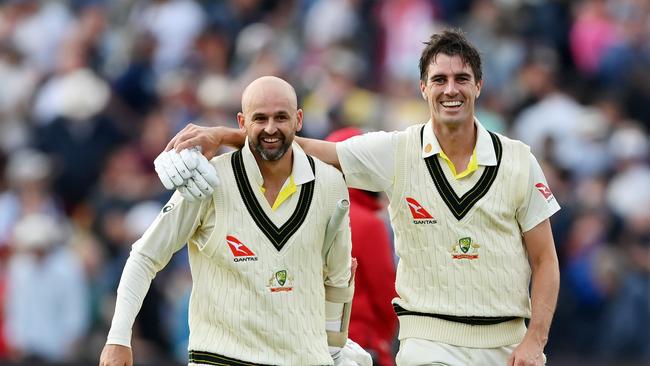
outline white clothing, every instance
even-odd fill
[[[294,181],[299,189],[274,212],[260,191],[261,175],[248,145],[240,151],[219,156],[211,161],[219,173],[221,184],[216,187],[211,200],[190,203],[176,193],[141,239],[135,243],[118,289],[118,299],[115,315],[107,343],[129,345],[133,321],[151,280],[157,271],[163,268],[174,253],[188,241],[193,284],[189,313],[190,333],[190,364],[220,362],[227,359],[266,364],[331,364],[325,329],[325,293],[323,284],[343,288],[349,286],[351,251],[349,224],[347,216],[329,252],[324,258],[321,254],[325,229],[339,199],[347,199],[347,189],[340,173],[332,167],[314,159],[315,169],[313,174],[307,155],[294,143]]]
[[[441,150],[430,123],[412,126],[403,132],[369,134],[352,138],[337,145],[339,160],[349,186],[362,189],[385,190],[390,200],[389,212],[395,233],[396,251],[400,259],[397,270],[396,289],[399,296],[393,302],[400,321],[400,339],[415,337],[468,347],[492,348],[520,342],[525,333],[524,318],[530,317],[530,302],[528,292],[531,272],[522,235],[553,214],[559,207],[549,190],[540,168],[524,144],[487,132],[476,120],[477,132],[476,150],[478,169],[464,178],[454,179],[451,170],[438,154]]]

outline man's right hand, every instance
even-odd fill
[[[190,123],[176,134],[166,146],[165,151],[169,151],[173,149],[179,152],[185,149],[190,149],[196,146],[200,147],[201,152],[208,160],[213,158],[222,144],[228,145],[228,135],[233,133],[238,134],[237,129],[230,129],[223,127],[204,127]]]
[[[100,357],[99,366],[133,366],[133,360],[132,351],[130,347],[120,345],[112,344],[106,344],[103,349]]]

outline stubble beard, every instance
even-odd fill
[[[259,135],[256,141],[251,141],[253,149],[258,153],[263,160],[268,161],[276,161],[281,159],[288,150],[291,145],[292,141],[289,141],[284,135],[280,134],[279,139],[284,142],[282,144],[279,148],[272,150],[266,149],[262,146],[261,139],[268,136]]]

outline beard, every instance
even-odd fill
[[[276,135],[272,136],[267,135],[262,133],[263,134],[258,135],[257,139],[251,139],[251,144],[254,150],[260,155],[263,160],[270,161],[276,161],[282,158],[292,144],[292,139],[287,139],[282,133],[278,131]],[[278,148],[274,149],[268,149],[264,148],[261,142],[262,138],[275,137],[279,138],[281,144]]]

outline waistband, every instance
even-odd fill
[[[520,317],[492,324],[481,324],[477,325],[435,317],[425,313],[410,312],[405,310],[402,314],[398,313],[399,325],[399,333],[398,338],[402,340],[408,338],[419,338],[463,347],[476,348],[495,348],[520,343],[527,331],[524,318]],[[481,320],[486,320],[482,317],[477,317]],[[504,319],[492,319],[492,321]]]
[[[190,350],[189,353],[189,363],[192,364],[217,365],[230,366],[273,366],[271,365],[259,364],[251,362],[239,360],[225,356],[214,353],[202,351]]]
[[[275,366],[273,365],[261,364],[245,361],[243,361],[232,358],[214,353],[202,351],[190,350],[189,353],[189,365],[208,365],[231,366]]]
[[[440,314],[424,313],[407,310],[396,304],[392,305],[397,316],[410,315],[423,316],[436,318],[454,322],[472,325],[493,325],[514,320],[520,318],[515,316],[499,317],[491,317],[469,316],[456,316]]]

